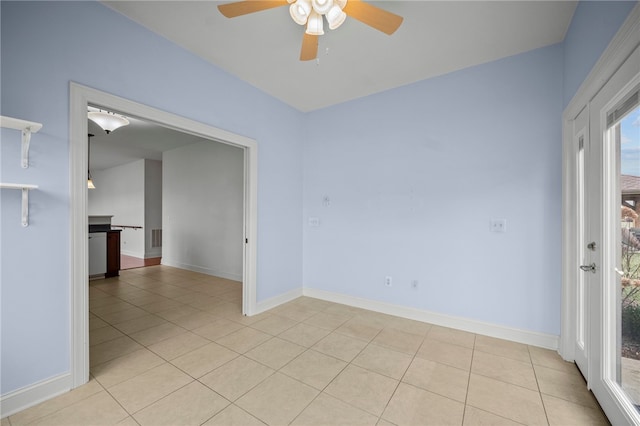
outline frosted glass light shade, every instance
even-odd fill
[[[289,7],[291,17],[297,24],[302,25],[306,24],[312,9],[311,5],[310,0],[298,0]]]
[[[347,16],[338,5],[334,5],[328,12],[325,16],[326,16],[330,29],[333,30],[339,27],[345,20]]]
[[[91,177],[89,177],[87,183],[88,190],[89,189],[94,189],[96,188]]]
[[[307,26],[306,33],[310,35],[324,35],[323,26],[323,17],[319,14],[314,11],[312,11],[307,22]]]
[[[129,121],[125,117],[111,113],[100,111],[93,111],[88,113],[88,118],[90,119],[100,126],[107,134],[121,127],[129,124]]]
[[[322,15],[326,14],[331,8],[333,5],[333,0],[312,0],[312,6],[315,11],[319,14]]]

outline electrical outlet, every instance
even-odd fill
[[[415,290],[419,289],[418,288],[419,283],[418,280],[413,280],[411,283],[411,288]]]
[[[501,233],[505,233],[506,231],[506,219],[492,219],[490,223],[490,227],[492,232]]]
[[[392,286],[392,277],[390,276],[386,276],[385,279],[385,286],[390,287]]]

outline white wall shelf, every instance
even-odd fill
[[[28,224],[28,205],[29,191],[39,188],[37,185],[27,184],[5,183],[0,183],[0,189],[14,189],[22,191],[22,226],[27,228]]]
[[[4,116],[0,116],[0,127],[5,128],[20,130],[22,134],[22,149],[21,162],[22,168],[29,168],[29,162],[28,157],[31,134],[36,133],[42,128],[42,124],[38,123]]]

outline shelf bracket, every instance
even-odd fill
[[[21,200],[22,213],[21,214],[21,223],[23,227],[28,227],[29,207],[29,191],[38,188],[38,185],[24,184],[4,183],[0,183],[0,188],[7,189],[14,189],[21,190],[22,199]]]
[[[31,135],[31,131],[29,127],[22,130],[22,151],[21,160],[22,168],[29,168],[29,156],[28,158]]]
[[[29,198],[29,189],[25,188],[22,188],[22,215],[21,222],[23,227],[27,227],[28,226],[29,202],[28,204]]]
[[[0,126],[4,128],[9,128],[22,131],[21,164],[22,168],[29,168],[29,156],[28,158],[31,135],[32,133],[36,133],[42,128],[42,124],[34,122],[2,116],[0,116]]]

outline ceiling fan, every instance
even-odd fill
[[[217,6],[219,10],[225,17],[231,18],[290,4],[290,15],[296,23],[307,26],[304,34],[300,56],[301,61],[313,60],[317,57],[318,43],[318,37],[324,34],[323,27],[323,15],[327,21],[331,30],[336,29],[343,23],[347,16],[354,18],[378,30],[390,35],[396,31],[403,21],[402,17],[360,0],[244,0]]]

